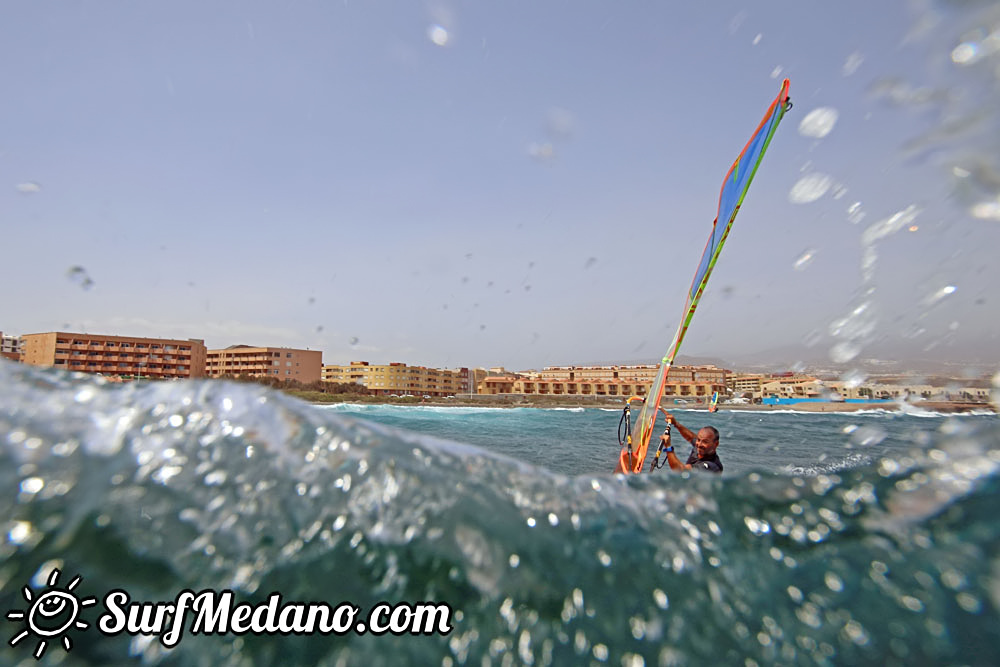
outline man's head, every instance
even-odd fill
[[[710,456],[715,453],[719,443],[719,434],[717,429],[711,426],[704,426],[697,433],[694,445],[700,458]]]

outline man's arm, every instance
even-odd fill
[[[671,444],[670,432],[668,431],[660,437],[666,452],[666,459],[671,470],[678,471],[686,470],[691,468],[691,466],[684,463],[677,457]]]
[[[686,427],[679,423],[673,415],[667,412],[667,420],[675,426],[680,434],[690,443],[693,445],[696,438],[696,434]]]
[[[671,469],[675,471],[679,471],[691,469],[691,466],[680,461],[672,450],[667,453],[667,461]]]

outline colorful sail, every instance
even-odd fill
[[[789,107],[789,80],[785,79],[778,94],[751,138],[728,172],[721,189],[718,214],[713,224],[712,231],[690,288],[683,316],[666,354],[661,360],[657,375],[645,398],[638,422],[638,437],[628,448],[622,447],[616,472],[637,473],[642,470],[658,407],[663,394],[667,375],[690,324],[700,299],[754,175],[777,127]]]

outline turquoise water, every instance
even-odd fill
[[[672,413],[680,423],[694,430],[709,424],[721,431],[719,453],[727,476],[743,476],[752,470],[810,474],[865,465],[882,456],[905,456],[912,447],[920,448],[932,434],[959,424],[995,423],[995,415],[951,417],[914,409],[907,413],[882,410],[836,413],[814,413],[789,410],[761,411],[722,411],[712,414],[703,411],[675,409]],[[464,442],[566,475],[604,474],[614,469],[619,452],[618,432],[621,410],[585,408],[558,409],[407,406],[344,404],[317,408],[433,436]],[[682,458],[689,454],[689,446],[675,433],[673,440]],[[664,423],[660,417],[655,432],[657,439]],[[655,474],[668,474],[664,468]]]
[[[1000,664],[1000,526],[996,519],[1000,441],[997,418],[891,414],[675,413],[690,428],[711,422],[721,430],[725,474],[613,476],[618,412],[595,410],[504,410],[334,406],[320,409],[259,387],[204,381],[104,385],[82,378],[0,362],[0,553],[0,607],[25,609],[24,586],[40,591],[53,568],[82,576],[77,592],[98,597],[119,587],[138,601],[170,601],[182,590],[228,589],[251,604],[279,591],[287,600],[349,602],[367,610],[382,602],[447,602],[455,613],[449,635],[189,635],[169,650],[153,636],[105,636],[95,630],[99,604],[79,612],[90,629],[70,629],[71,651],[52,640],[39,664],[324,665]],[[0,664],[33,664],[37,636],[11,646],[25,621],[4,619]]]

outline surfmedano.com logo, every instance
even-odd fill
[[[173,601],[151,602],[133,602],[126,590],[114,589],[103,597],[104,612],[98,617],[97,628],[105,636],[113,637],[121,634],[155,636],[165,648],[174,648],[181,640],[185,630],[185,620],[191,619],[189,631],[191,635],[269,635],[354,634],[393,635],[448,635],[451,631],[452,608],[445,603],[378,603],[363,617],[360,607],[348,602],[332,605],[322,602],[282,602],[281,593],[271,593],[265,601],[254,604],[236,601],[234,592],[230,590],[181,591]],[[67,653],[72,647],[72,639],[66,634],[70,629],[87,630],[90,625],[79,618],[82,609],[97,604],[95,597],[80,598],[75,590],[83,579],[79,574],[63,589],[57,587],[61,571],[54,569],[49,576],[46,589],[38,595],[27,585],[21,590],[29,608],[8,610],[7,620],[24,625],[8,643],[15,647],[30,636],[38,640],[33,656],[40,660],[50,641],[60,640]]]
[[[29,605],[26,610],[16,609],[8,610],[7,619],[13,621],[23,621],[26,627],[9,641],[10,645],[15,646],[26,638],[33,637],[38,639],[34,653],[35,660],[40,660],[46,649],[49,641],[60,638],[64,649],[68,652],[72,647],[71,638],[65,633],[71,629],[85,630],[90,626],[78,618],[83,607],[96,604],[97,600],[93,597],[79,598],[74,590],[83,578],[79,574],[71,580],[65,590],[57,589],[60,573],[59,569],[53,569],[48,579],[45,591],[36,596],[33,590],[26,584],[21,591]]]

